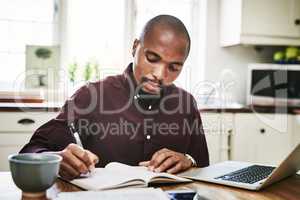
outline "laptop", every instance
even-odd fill
[[[180,176],[194,180],[204,181],[214,183],[225,185],[252,190],[259,190],[266,187],[273,183],[277,182],[285,178],[295,174],[300,170],[300,143],[288,156],[278,167],[268,166],[246,162],[231,161],[227,161],[215,164],[204,168],[200,168],[192,170],[179,174]]]

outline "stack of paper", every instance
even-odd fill
[[[89,200],[100,200],[98,199],[105,200],[155,200],[169,200],[169,199],[166,193],[164,193],[161,189],[147,188],[142,188],[136,189],[130,188],[132,189],[120,189],[116,190],[98,191],[91,191],[69,192],[65,192],[59,193],[57,198],[54,199],[57,200],[84,200],[82,199]]]

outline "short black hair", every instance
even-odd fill
[[[144,27],[139,38],[142,43],[147,36],[155,27],[160,26],[171,30],[175,32],[176,34],[181,35],[187,40],[188,44],[188,55],[189,53],[191,44],[191,40],[188,32],[183,22],[179,19],[178,18],[171,15],[159,15],[149,20]]]

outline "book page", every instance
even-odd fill
[[[135,166],[131,166],[115,162],[113,162],[108,164],[105,168],[96,168],[92,175],[88,177],[83,177],[72,180],[71,183],[88,190],[102,190],[118,188],[127,187],[146,187],[150,183],[159,183],[182,182],[191,182],[190,180],[166,173],[157,173],[149,171],[146,167]]]
[[[147,169],[147,167],[139,166],[131,166],[124,164],[116,162],[112,162],[112,163],[107,164],[105,168],[112,170],[119,171],[121,171],[125,173],[128,173],[128,175],[134,177],[138,177],[144,180],[145,180],[146,183],[157,182],[161,183],[168,182],[178,182],[176,181],[185,182],[190,182],[190,180],[184,178],[178,177],[178,176],[166,173],[160,173],[152,172]]]
[[[90,177],[87,177],[75,179],[71,181],[70,182],[82,188],[90,190],[102,190],[121,187],[128,186],[134,186],[145,187],[146,183],[141,179],[138,179],[136,175],[135,178],[136,176],[135,180],[130,174],[121,172],[121,171],[112,171],[105,168],[96,168],[95,170]]]
[[[144,188],[146,189],[124,189],[109,191],[93,191],[71,192],[65,192],[59,193],[57,198],[54,199],[57,200],[83,200],[81,199],[97,200],[101,199],[102,200],[112,200],[110,199],[117,200],[142,200],[140,199],[147,200],[169,200],[169,199],[166,194],[160,189],[148,188]]]

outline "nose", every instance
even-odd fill
[[[154,68],[153,75],[155,78],[156,79],[161,81],[162,80],[163,80],[166,75],[166,65],[165,67],[162,63],[161,65],[159,65]]]

